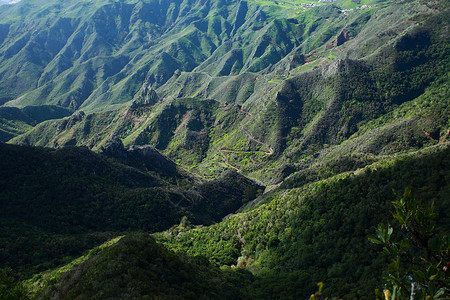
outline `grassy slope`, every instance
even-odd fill
[[[62,5],[53,1],[22,3],[0,10],[3,18],[1,47],[5,54],[0,61],[0,70],[2,77],[0,84],[0,98],[2,102],[11,100],[8,105],[22,106],[29,105],[54,104],[91,111],[117,108],[121,104],[132,100],[144,82],[157,87],[169,80],[176,70],[205,72],[213,77],[263,71],[283,73],[293,68],[289,56],[296,52],[311,58],[323,58],[341,56],[338,50],[325,48],[327,44],[345,27],[349,27],[351,36],[355,37],[373,13],[377,12],[381,7],[352,12],[349,17],[339,12],[339,8],[330,5],[303,11],[292,19],[285,19],[285,10],[291,10],[278,3],[279,11],[272,4],[261,10],[259,4],[252,2],[212,2],[209,6],[196,2],[188,6],[181,0],[176,3],[183,9],[175,10],[168,4],[151,2],[135,3],[131,1],[120,3],[110,1],[78,3],[66,0]],[[394,26],[404,20],[404,15],[391,20]],[[371,47],[381,47],[383,41],[372,41]],[[23,19],[32,20],[24,24]],[[21,63],[25,66],[17,68]]]
[[[107,1],[92,3],[79,3],[68,1],[61,5],[53,1],[42,3],[36,2],[22,3],[1,10],[5,34],[0,46],[5,53],[0,62],[0,71],[3,76],[0,82],[0,98],[14,106],[53,104],[88,110],[113,108],[117,104],[131,101],[145,80],[147,84],[159,86],[169,79],[176,70],[191,71],[196,67],[206,70],[212,75],[226,75],[247,71],[259,71],[278,61],[288,54],[298,42],[296,25],[285,21],[274,21],[253,3],[246,3],[213,1],[208,5],[197,1],[188,5],[183,1],[177,1],[177,10],[167,3],[146,2],[136,3],[130,1],[122,3]],[[12,67],[20,61],[25,65],[21,68]],[[233,54],[236,48],[242,49],[239,55]],[[33,20],[29,26],[23,19]],[[215,59],[209,61],[210,56]]]
[[[257,207],[213,226],[201,229],[174,228],[158,237],[170,248],[180,253],[201,254],[217,265],[246,265],[257,277],[243,292],[247,298],[307,296],[315,289],[316,281],[325,281],[328,295],[343,295],[349,298],[367,298],[379,283],[381,261],[365,240],[376,223],[388,216],[388,202],[393,199],[392,188],[400,191],[409,185],[420,198],[436,200],[442,211],[448,211],[448,121],[448,32],[444,31],[448,13],[443,7],[429,7],[412,1],[352,12],[347,15],[337,13],[338,9],[326,7],[299,16],[301,27],[283,22],[269,22],[250,39],[258,39],[258,47],[264,44],[263,61],[243,59],[255,56],[257,47],[231,53],[225,48],[216,53],[221,63],[199,66],[195,73],[182,72],[179,79],[172,78],[159,90],[167,99],[153,106],[86,116],[42,124],[39,129],[48,131],[48,137],[30,134],[17,140],[56,146],[69,142],[99,149],[109,138],[105,129],[115,119],[113,131],[128,143],[151,143],[183,163],[213,176],[226,167],[218,149],[234,149],[227,153],[228,161],[250,175],[270,183],[277,183],[292,174],[282,185],[249,207]],[[319,56],[306,57],[312,61],[284,72],[288,60],[271,61],[280,49],[271,50],[272,39],[281,33],[277,26],[297,27],[297,49],[303,54]],[[239,70],[241,64],[248,68],[257,63],[262,67],[267,61],[271,64],[265,75],[245,74],[225,78],[220,76],[224,70]],[[327,49],[327,45],[344,25],[355,37],[337,49]],[[227,25],[220,18],[208,20],[197,29],[210,32]],[[274,156],[263,155],[264,146],[250,139],[243,128],[275,149]],[[254,116],[222,102],[229,98],[244,105]],[[323,65],[329,60],[340,55],[354,59]],[[177,49],[193,47],[188,41],[175,42]],[[195,36],[195,29],[188,28],[177,36]],[[55,144],[55,132],[62,138]],[[102,132],[97,141],[90,138]],[[448,224],[443,214],[443,224]],[[199,85],[199,78],[206,80]],[[173,100],[175,96],[186,97]]]
[[[432,145],[445,138],[448,128],[448,35],[439,24],[446,23],[447,11],[428,16],[421,5],[405,4],[405,9],[415,12],[406,24],[402,15],[388,29],[376,24],[393,19],[399,13],[398,6],[378,7],[376,12],[360,11],[349,17],[348,28],[360,33],[353,40],[359,40],[376,35],[381,37],[372,43],[381,48],[362,60],[337,60],[314,70],[296,75],[297,69],[292,70],[293,77],[247,73],[235,76],[212,76],[202,72],[184,72],[170,80],[158,89],[162,101],[150,106],[88,115],[80,119],[71,118],[58,122],[46,122],[11,142],[54,147],[66,145],[85,145],[96,150],[114,134],[124,140],[125,144],[152,144],[177,162],[206,176],[214,176],[226,167],[220,149],[234,150],[225,153],[229,163],[248,175],[269,184],[276,184],[292,173],[302,173],[319,165],[342,164],[338,160],[347,160],[349,170],[393,153]],[[369,54],[357,46],[347,53],[355,58]],[[386,45],[385,30],[393,32],[406,30],[401,37],[391,34],[391,43]],[[274,155],[268,156],[263,153],[268,150],[265,145],[275,149]],[[330,12],[311,11],[311,14],[333,14],[334,9]],[[232,107],[234,103],[243,104],[243,109]],[[421,19],[421,26],[404,25],[415,24]]]

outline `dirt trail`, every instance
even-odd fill
[[[226,165],[231,168],[235,169],[239,174],[240,170],[239,168],[235,167],[228,162],[228,159],[224,152],[225,151],[232,151],[224,148],[221,149],[219,149],[219,151],[222,155],[224,159]]]
[[[255,138],[252,133],[250,133],[247,129],[246,130],[242,124],[241,129],[244,133],[245,132],[249,139],[254,141],[259,144],[264,146],[267,151],[263,153],[267,155],[271,156],[274,152],[274,151],[268,144],[261,141]],[[224,158],[225,164],[229,167],[234,169],[238,172],[240,172],[240,169],[234,166],[229,163],[227,155],[223,152],[247,152],[249,151],[241,150],[235,150],[226,148],[222,148],[218,150],[222,155]],[[250,118],[249,122],[253,117],[253,114],[249,111],[244,110],[242,107],[239,107],[239,112],[247,114]],[[253,151],[256,152],[263,152],[261,151]]]
[[[191,116],[192,112],[191,111],[183,115],[183,117],[182,121],[178,127],[177,127],[175,131],[175,135],[179,133],[182,130],[190,116]]]
[[[264,146],[266,146],[265,147],[267,151],[263,153],[265,153],[267,155],[272,155],[274,152],[272,148],[267,144],[257,139],[247,130],[246,130],[242,125],[241,130],[245,132],[249,138],[250,139]]]

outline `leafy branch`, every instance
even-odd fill
[[[379,224],[374,235],[368,237],[369,241],[383,246],[383,252],[390,260],[385,278],[387,282],[384,293],[376,291],[378,299],[415,299],[415,297],[422,299],[437,299],[450,296],[448,272],[450,265],[448,258],[450,246],[448,234],[441,231],[436,224],[436,215],[434,203],[425,203],[412,196],[411,190],[407,188],[402,195],[397,197],[399,199],[392,202],[394,209],[392,215],[395,221],[394,225]]]

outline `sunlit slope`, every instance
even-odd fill
[[[126,145],[151,144],[180,164],[193,168],[205,175],[219,174],[224,168],[233,168],[269,184],[280,182],[290,174],[317,167],[334,170],[329,175],[338,171],[351,170],[389,155],[432,145],[448,139],[449,122],[448,33],[445,29],[448,11],[431,14],[419,13],[414,19],[425,18],[419,25],[393,35],[391,42],[364,59],[338,59],[304,72],[300,70],[315,62],[306,63],[283,75],[248,73],[231,76],[211,76],[204,72],[180,72],[155,91],[147,85],[140,89],[131,105],[114,111],[84,115],[76,114],[63,120],[44,122],[29,132],[10,142],[55,147],[66,145],[84,145],[97,150],[114,134],[122,139]]]

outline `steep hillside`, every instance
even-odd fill
[[[386,159],[354,172],[349,172],[295,189],[280,189],[258,200],[257,207],[230,217],[224,221],[209,227],[201,228],[183,223],[155,236],[157,240],[176,253],[169,252],[144,235],[126,237],[104,250],[98,249],[64,267],[37,275],[24,284],[28,291],[37,295],[77,297],[86,298],[120,294],[119,298],[133,296],[197,298],[201,295],[216,299],[229,298],[241,299],[306,298],[317,290],[316,283],[323,282],[326,296],[338,296],[344,299],[372,299],[375,288],[380,287],[384,260],[378,248],[368,242],[367,238],[377,223],[389,218],[390,201],[398,197],[393,191],[401,192],[409,186],[422,201],[435,201],[438,224],[448,233],[448,223],[450,166],[449,143],[441,145],[395,158]],[[226,288],[217,294],[217,289]]]
[[[109,109],[105,106],[131,101],[144,81],[156,87],[164,83],[177,72],[198,69],[213,75],[260,71],[279,61],[294,49],[300,42],[302,31],[297,24],[284,20],[275,20],[269,16],[254,3],[242,1],[190,1],[178,0],[174,2],[140,1],[99,1],[93,2],[63,1],[22,1],[14,6],[3,6],[0,10],[1,27],[0,96],[2,103],[21,107],[27,105],[53,104],[76,109]]]
[[[448,10],[431,14],[420,11],[417,15],[410,16],[408,23],[416,24],[405,29],[402,22],[392,25],[391,43],[383,46],[364,59],[339,59],[307,72],[300,72],[307,64],[294,69],[289,76],[247,73],[234,76],[211,76],[203,72],[185,72],[173,77],[157,90],[145,85],[129,107],[114,111],[84,115],[78,114],[59,121],[47,121],[25,134],[13,139],[11,143],[57,147],[68,145],[84,145],[97,150],[113,134],[122,139],[126,145],[137,145],[151,144],[177,162],[194,169],[204,176],[214,176],[227,167],[269,184],[277,184],[293,172],[302,172],[317,163],[349,165],[333,174],[363,166],[386,155],[432,145],[448,138],[449,123],[448,70],[450,63],[448,54],[449,36],[447,28]],[[389,15],[399,13],[390,7],[378,9]],[[360,48],[349,48],[347,54],[355,57]]]
[[[0,106],[0,141],[5,142],[18,135],[26,132],[32,129],[33,126],[46,120],[53,119],[59,119],[71,115],[73,110],[57,106],[45,106],[28,106],[21,109],[14,107],[10,107]]]
[[[248,297],[253,299],[292,298],[305,299],[316,291],[316,282],[323,282],[326,295],[343,297],[347,299],[372,299],[375,288],[381,288],[381,278],[384,262],[378,248],[368,242],[367,236],[372,233],[377,223],[390,217],[390,201],[396,199],[395,191],[401,194],[407,186],[413,190],[415,196],[425,201],[435,201],[438,223],[448,233],[450,229],[447,211],[450,207],[449,143],[425,150],[380,161],[353,172],[348,172],[294,189],[279,189],[258,200],[253,208],[233,216],[222,222],[203,229],[181,230],[177,228],[158,234],[158,239],[168,247],[178,252],[204,256],[217,265],[235,265],[252,272],[257,278],[248,288]]]
[[[8,266],[26,274],[49,267],[49,261],[54,263],[83,249],[83,242],[92,246],[92,238],[95,242],[112,236],[112,232],[141,230],[153,232],[166,229],[180,222],[183,216],[196,223],[208,225],[220,220],[254,198],[262,187],[237,174],[227,173],[213,181],[205,182],[188,174],[151,147],[135,147],[129,150],[110,142],[109,148],[103,148],[104,153],[116,159],[93,153],[87,149],[71,147],[54,150],[0,144],[1,162],[0,226],[2,227],[2,251],[0,255],[0,263],[2,267]],[[66,242],[67,246],[61,247],[57,241]],[[70,237],[79,236],[79,241]]]
[[[391,202],[407,189],[425,203],[436,203],[436,225],[448,234],[450,196],[449,152],[450,126],[450,7],[448,1],[402,0],[340,0],[330,3],[303,0],[173,0],[104,0],[94,1],[22,0],[14,5],[0,5],[0,140],[9,142],[0,144],[0,279],[8,284],[0,285],[0,297],[10,298],[7,289],[38,298],[196,298],[305,299],[317,290],[317,282],[324,282],[324,296],[351,299],[371,299],[375,288],[383,289],[382,278],[386,263],[377,246],[369,244],[367,239],[378,223],[390,220]],[[430,281],[437,277],[427,271]]]
[[[393,3],[366,7],[357,11],[342,11],[338,6],[324,5],[300,12],[301,1],[295,1],[292,8],[249,1],[189,1],[179,0],[170,3],[153,1],[102,1],[90,2],[66,1],[62,2],[33,0],[5,6],[0,9],[0,75],[0,101],[10,106],[18,106],[50,104],[86,110],[108,110],[130,101],[134,98],[143,84],[158,87],[181,72],[201,72],[213,77],[242,74],[253,72],[287,74],[298,66],[318,58],[350,57],[358,58],[372,54],[394,39],[399,33],[412,27],[408,21],[411,16],[430,12],[428,6],[405,3]]]

